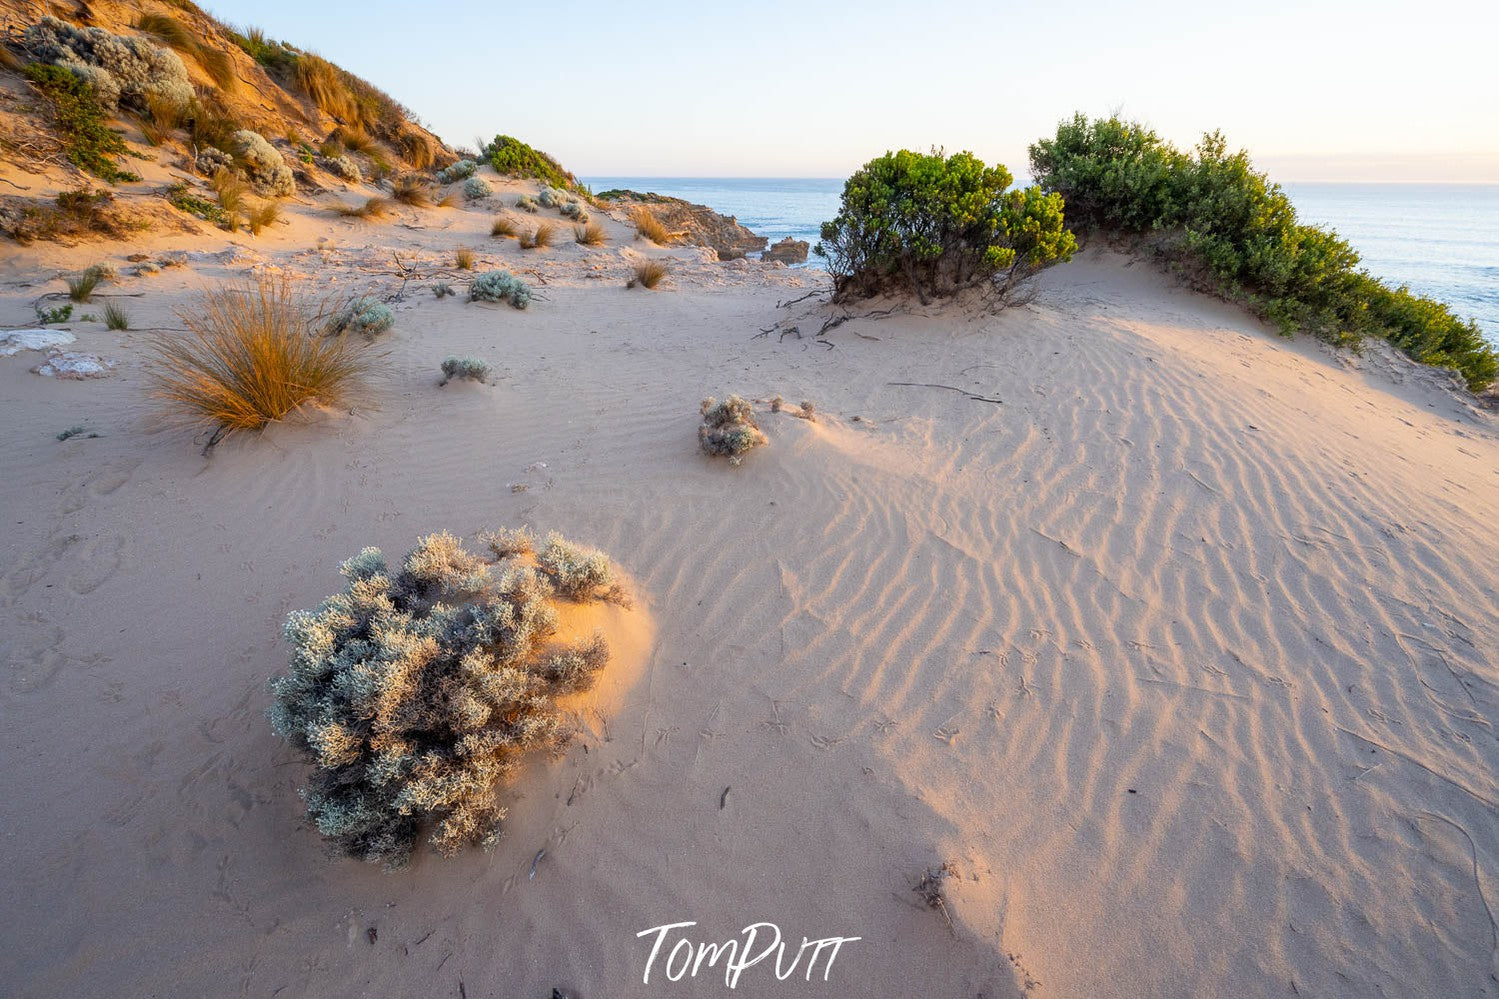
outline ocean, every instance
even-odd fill
[[[1499,185],[1284,183],[1302,221],[1334,229],[1360,253],[1363,267],[1392,285],[1408,284],[1414,292],[1448,303],[1460,317],[1475,319],[1489,341],[1499,346]],[[774,241],[790,236],[816,245],[821,222],[836,215],[843,179],[657,178],[582,177],[595,193],[620,187],[678,197],[713,208]],[[808,266],[821,267],[821,260],[812,254]]]

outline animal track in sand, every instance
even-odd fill
[[[7,688],[14,693],[30,694],[51,684],[69,658],[60,651],[65,635],[62,628],[49,624],[43,616],[38,614],[26,614],[18,618],[23,627],[29,626],[31,634],[21,637],[18,630],[12,633],[15,637],[4,645],[4,660],[7,667]]]

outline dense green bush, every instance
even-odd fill
[[[437,849],[449,855],[466,843],[494,844],[506,811],[496,801],[495,789],[525,751],[553,742],[563,729],[555,697],[589,687],[610,656],[603,636],[559,648],[555,640],[558,601],[623,600],[606,557],[551,536],[543,553],[528,560],[530,544],[509,544],[519,536],[496,535],[492,561],[473,555],[450,533],[425,536],[399,567],[390,568],[379,549],[367,548],[340,567],[347,586],[314,609],[291,614],[284,629],[292,651],[289,673],[272,681],[271,726],[315,764],[303,794],[309,819],[348,856],[402,864],[426,827]]]
[[[485,147],[483,154],[497,173],[503,176],[526,177],[538,178],[555,187],[569,189],[576,187],[576,177],[564,170],[557,160],[519,140],[508,136],[500,135]]]
[[[925,305],[931,295],[947,295],[969,287],[992,284],[1003,291],[1048,264],[1069,259],[1076,242],[1064,226],[1061,199],[1035,188],[1007,191],[1013,178],[1003,166],[988,167],[967,151],[948,157],[902,150],[872,160],[846,181],[839,214],[824,225],[815,252],[827,258],[838,298],[861,297],[903,286],[916,293]]]
[[[476,276],[470,286],[469,293],[469,301],[507,302],[517,309],[525,309],[535,295],[532,288],[506,270],[500,269],[483,273]]]
[[[51,103],[64,140],[66,157],[77,167],[111,183],[139,179],[136,175],[122,170],[114,158],[126,152],[125,142],[106,126],[107,109],[98,101],[92,86],[70,69],[62,66],[34,63],[25,67],[25,76]]]
[[[1499,375],[1499,358],[1473,322],[1460,320],[1446,305],[1385,285],[1358,268],[1358,254],[1333,232],[1299,223],[1292,203],[1279,186],[1254,169],[1246,152],[1229,152],[1222,134],[1208,133],[1191,154],[1176,149],[1147,128],[1115,118],[1092,120],[1081,114],[1059,125],[1056,135],[1030,147],[1031,171],[1044,189],[1064,197],[1069,224],[1137,237],[1199,286],[1240,302],[1287,333],[1301,329],[1335,343],[1351,344],[1368,335],[1388,339],[1423,363],[1457,368],[1474,391],[1487,386]]]

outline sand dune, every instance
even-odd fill
[[[230,439],[204,460],[189,434],[160,425],[143,396],[139,347],[199,277],[156,277],[138,331],[109,346],[120,373],[104,382],[59,384],[27,373],[37,355],[0,360],[3,629],[8,856],[0,979],[9,994],[462,995],[545,996],[556,985],[582,996],[722,995],[722,973],[644,984],[648,927],[691,920],[693,940],[723,940],[764,919],[793,939],[850,936],[825,982],[746,969],[736,991],[749,995],[1491,995],[1499,992],[1494,906],[1499,904],[1498,660],[1499,432],[1430,373],[1376,353],[1361,359],[1274,337],[1241,315],[1103,252],[1046,273],[1036,303],[993,316],[936,311],[849,322],[823,339],[754,335],[777,321],[812,331],[827,313],[776,278],[684,259],[668,292],[624,292],[624,250],[611,250],[600,282],[577,247],[546,256],[547,299],[524,313],[415,296],[400,306],[373,406]],[[501,847],[444,861],[425,852],[401,874],[326,857],[295,796],[304,768],[265,723],[265,680],[284,666],[280,621],[337,588],[336,562],[370,544],[402,552],[422,533],[525,523],[604,548],[631,573],[657,628],[653,645],[590,696],[582,738],[505,789],[512,815]],[[771,443],[734,469],[695,450],[697,400],[727,393],[815,401],[817,424],[762,410]],[[434,387],[445,354],[473,352],[497,365],[497,385]],[[923,870],[946,860],[961,874],[949,887],[951,926],[910,890]],[[272,262],[309,271],[311,222],[300,222]],[[373,234],[320,273],[339,278],[388,251]],[[473,235],[413,233],[433,255]],[[104,436],[58,443],[52,435],[79,422]],[[6,320],[22,320],[26,290],[11,290]]]

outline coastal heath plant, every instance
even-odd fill
[[[357,297],[348,302],[329,319],[325,327],[325,334],[335,336],[348,332],[354,332],[370,339],[391,329],[394,324],[394,315],[389,306],[372,297]]]
[[[444,386],[451,380],[469,380],[486,383],[492,373],[492,367],[487,361],[469,356],[449,356],[442,362],[441,369],[444,376],[438,387]]]
[[[349,857],[401,866],[424,832],[441,854],[452,855],[465,844],[495,845],[506,812],[494,791],[527,751],[556,742],[563,729],[556,698],[589,687],[610,656],[602,634],[561,648],[554,642],[560,598],[588,601],[605,597],[587,585],[600,572],[613,576],[607,559],[580,569],[569,559],[530,559],[525,552],[507,552],[491,561],[472,554],[450,533],[426,535],[398,566],[389,566],[381,550],[369,547],[340,565],[346,587],[314,608],[289,615],[283,633],[292,650],[288,672],[271,681],[270,723],[276,734],[288,740],[313,766],[302,795],[316,829]],[[565,540],[548,538],[548,547],[573,548]]]
[[[720,403],[710,396],[701,403],[702,423],[698,431],[700,447],[706,454],[727,456],[733,465],[739,465],[745,453],[769,442],[756,423],[751,403],[735,394]]]
[[[481,177],[471,176],[463,184],[464,197],[468,200],[480,200],[492,196],[494,192],[492,186]]]
[[[501,269],[483,273],[476,276],[470,286],[469,293],[469,301],[507,302],[517,309],[526,309],[534,295],[532,288],[506,270]]]

